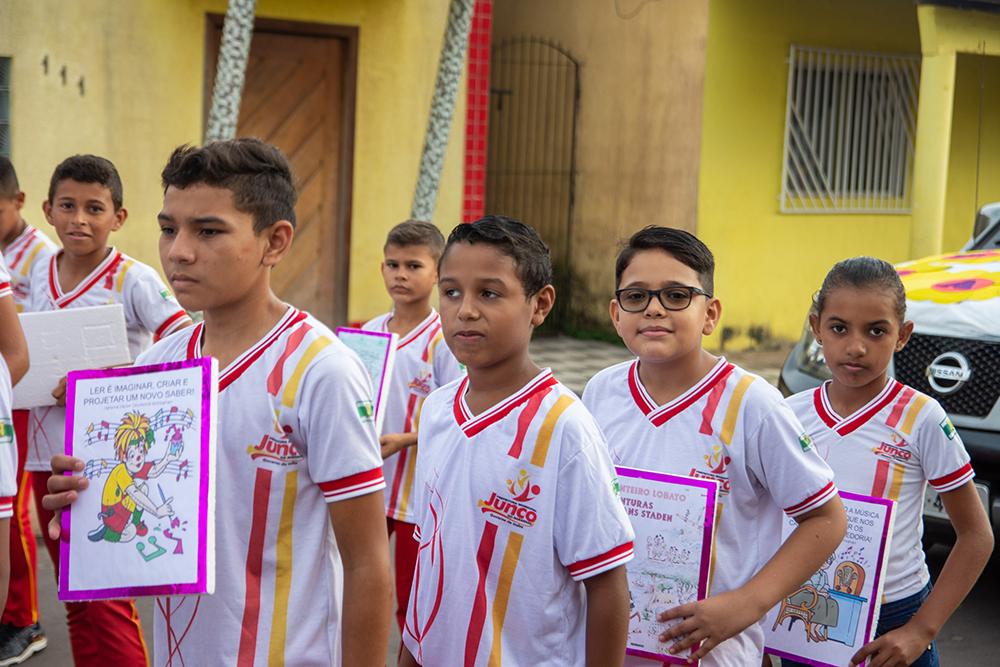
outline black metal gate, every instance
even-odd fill
[[[571,230],[574,189],[575,128],[579,94],[579,64],[565,49],[545,39],[531,37],[503,40],[493,49],[491,65],[491,98],[486,189],[486,212],[517,218],[534,227],[550,247],[556,276],[557,301],[555,309],[543,329],[551,332],[558,331],[564,323],[570,300],[571,276]]]

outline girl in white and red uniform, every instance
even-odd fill
[[[866,658],[879,667],[914,665],[929,667],[939,665],[934,638],[977,580],[992,552],[993,539],[988,520],[974,489],[971,462],[959,435],[940,405],[932,398],[887,376],[892,355],[904,347],[913,331],[913,323],[905,321],[905,291],[896,270],[887,262],[868,256],[841,261],[830,270],[816,298],[810,324],[834,377],[820,387],[794,395],[787,400],[819,452],[834,471],[836,487],[847,491],[892,499],[897,502],[883,601],[875,640],[858,650],[852,664],[862,664]],[[921,546],[923,497],[928,483],[938,491],[959,537],[933,589]]]

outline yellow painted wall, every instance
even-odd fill
[[[180,143],[199,143],[202,133],[205,13],[224,13],[226,0],[146,0],[125,3],[118,0],[0,0],[0,55],[13,57],[12,87],[12,157],[29,200],[27,218],[40,226],[45,224],[39,210],[52,169],[63,157],[82,152],[100,153],[115,162],[122,175],[130,219],[115,241],[123,250],[152,265],[159,266],[154,219],[161,203],[159,173],[170,151]],[[341,0],[332,3],[303,0],[258,0],[257,13],[262,17],[358,26],[360,30],[358,69],[349,299],[349,319],[362,319],[388,307],[377,269],[385,233],[394,224],[408,217],[447,14],[448,0]],[[465,92],[460,92],[435,219],[446,231],[460,220]],[[64,87],[58,72],[65,64],[69,81]],[[83,75],[86,95],[81,96],[75,82]],[[48,55],[49,73],[44,75],[40,61]]]
[[[631,20],[617,15],[612,0],[495,0],[493,38],[495,44],[510,37],[540,37],[557,42],[579,61],[580,84],[576,139],[576,184],[572,223],[572,304],[574,324],[585,329],[610,327],[606,306],[614,288],[614,261],[619,240],[648,224],[663,224],[693,229],[696,211],[702,92],[708,0],[674,0],[645,4]],[[617,4],[626,17],[640,4],[632,1]]]
[[[955,89],[943,247],[946,252],[958,249],[968,241],[978,208],[987,203],[1000,201],[1000,57],[959,54],[957,59]],[[980,119],[980,104],[983,113]]]
[[[849,256],[868,253],[894,262],[908,259],[911,217],[907,215],[792,215],[779,213],[789,47],[793,43],[812,46],[919,54],[920,46],[914,3],[908,0],[710,0],[698,201],[698,234],[714,252],[717,261],[716,290],[723,303],[723,325],[733,336],[726,347],[744,347],[754,343],[747,333],[757,326],[779,340],[798,337],[811,298],[832,263]],[[710,344],[719,345],[719,333]]]

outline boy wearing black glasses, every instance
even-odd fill
[[[770,608],[801,585],[841,542],[847,522],[829,470],[774,386],[702,348],[702,337],[712,333],[720,321],[722,306],[713,291],[714,258],[708,248],[689,232],[661,227],[647,227],[631,237],[616,261],[617,288],[609,309],[617,333],[638,359],[605,369],[589,382],[582,398],[606,434],[614,463],[619,465],[717,480],[720,491],[709,598],[665,611],[658,620],[685,619],[661,635],[672,653],[698,646],[692,656],[708,667],[761,665],[764,633],[759,622]],[[783,513],[799,523],[791,537],[778,549]],[[630,656],[627,665],[657,664]]]

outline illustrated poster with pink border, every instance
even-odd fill
[[[877,626],[894,521],[895,501],[841,491],[840,495],[846,510],[848,525],[846,537],[817,572],[769,612],[764,621],[766,652],[776,656],[819,667],[835,667],[849,664],[852,657],[860,648],[872,640]],[[787,516],[783,524],[782,539],[787,539],[797,524]]]
[[[629,584],[630,614],[626,654],[673,664],[699,664],[687,662],[691,650],[672,655],[667,652],[673,642],[660,642],[659,635],[678,621],[663,623],[656,620],[658,614],[676,606],[703,599],[707,597],[714,535],[718,485],[715,481],[617,466],[621,497],[635,532],[635,558],[626,565]]]
[[[79,371],[68,373],[65,454],[82,459],[89,486],[62,516],[63,541],[60,546],[59,599],[64,600],[88,600],[157,595],[209,594],[214,591],[216,418],[217,410],[217,362],[210,357],[138,367]]]
[[[372,382],[374,419],[376,433],[380,433],[384,416],[384,408],[385,398],[389,388],[399,336],[397,334],[344,327],[337,327],[336,334],[341,341],[357,354],[368,372]]]

